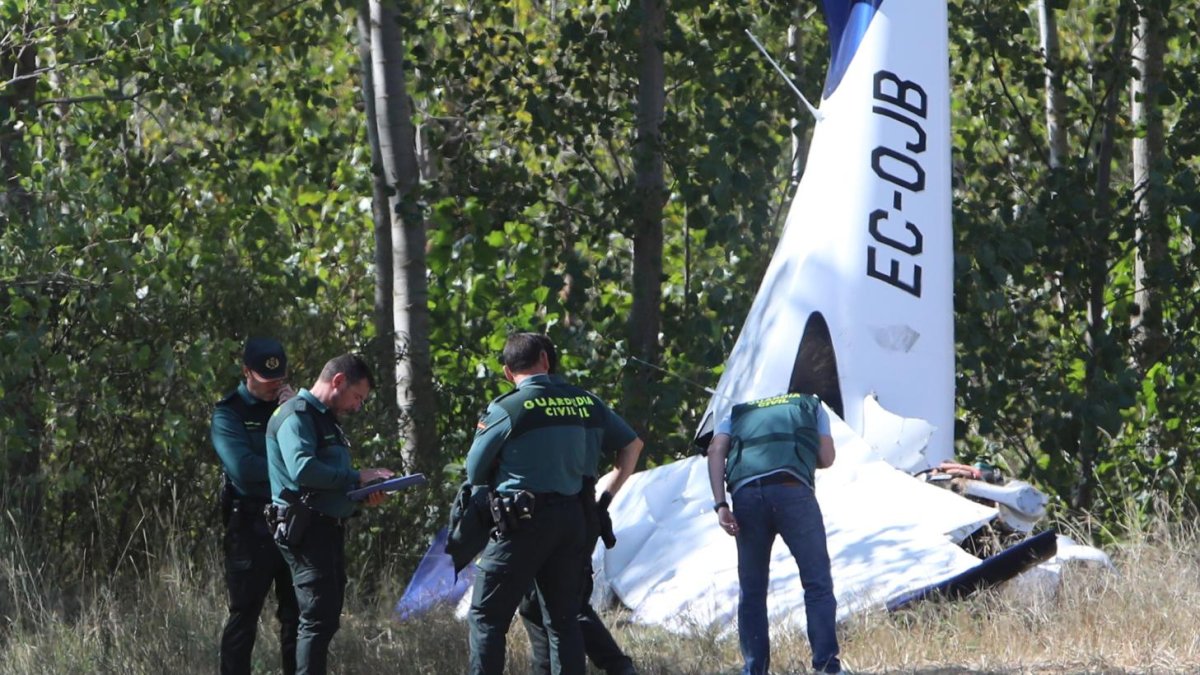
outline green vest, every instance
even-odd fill
[[[786,394],[736,405],[732,412],[731,444],[725,467],[725,480],[731,492],[748,479],[783,469],[788,470],[812,487],[819,444],[817,419],[820,402],[816,396],[804,394]]]
[[[589,451],[589,432],[603,424],[605,412],[604,404],[588,392],[565,383],[546,380],[520,387],[493,402],[508,414],[511,428],[502,448],[494,484],[499,491],[511,493],[523,490],[540,493],[578,494],[582,487],[582,477],[595,474],[594,459]]]

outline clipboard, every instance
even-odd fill
[[[424,484],[428,481],[423,473],[415,473],[408,475],[396,477],[373,483],[349,491],[345,494],[349,499],[358,501],[376,492],[393,492],[413,486]]]

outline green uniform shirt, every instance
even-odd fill
[[[254,397],[242,381],[236,390],[217,403],[213,414],[210,432],[212,443],[221,462],[225,472],[239,496],[265,502],[272,498],[266,458],[266,431],[267,421],[278,406],[277,401],[264,401]]]
[[[266,445],[272,499],[277,505],[287,503],[279,496],[284,488],[299,492],[306,490],[314,494],[309,506],[326,515],[341,518],[353,515],[358,504],[345,496],[359,481],[359,472],[352,468],[348,443],[333,413],[306,389],[301,389],[298,395],[279,407],[268,425]]]
[[[603,456],[613,457],[621,449],[637,438],[637,434],[624,419],[605,405],[606,414],[601,417],[598,424],[594,424],[588,427],[588,455],[585,465],[589,470],[588,476],[598,478],[601,472],[600,461]],[[569,386],[563,378],[555,373],[549,376],[551,383]]]
[[[820,439],[818,419],[821,413],[821,404],[816,396],[805,394],[788,394],[736,405],[733,409],[730,448],[725,467],[725,478],[731,494],[750,480],[783,470],[794,475],[811,487],[814,483],[814,475]]]
[[[632,429],[593,394],[565,383],[561,379],[542,374],[528,377],[513,391],[492,401],[480,422],[466,462],[469,481],[476,485],[489,485],[501,492],[510,494],[524,490],[539,493],[577,494],[581,490],[583,476],[596,476],[600,454],[625,446],[636,437]]]

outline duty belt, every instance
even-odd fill
[[[753,480],[746,484],[748,486],[756,485],[761,487],[775,485],[792,485],[794,486],[805,485],[805,483],[791,474],[785,471],[781,471]]]
[[[565,495],[561,493],[553,492],[546,492],[544,493],[533,493],[535,498],[535,504],[542,506],[547,506],[578,501],[581,495]]]
[[[315,521],[340,527],[344,527],[349,522],[350,518],[345,516],[341,518],[328,515],[314,510],[313,513],[313,517]]]

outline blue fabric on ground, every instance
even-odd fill
[[[450,556],[444,552],[448,536],[448,528],[442,528],[435,535],[427,552],[418,566],[402,596],[395,607],[398,620],[405,620],[417,617],[444,603],[455,604],[465,593],[472,583],[475,572],[474,562],[467,566],[456,578]]]

